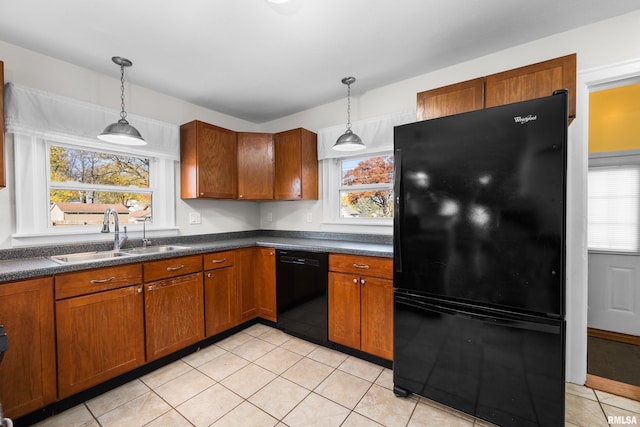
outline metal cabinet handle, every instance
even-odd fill
[[[179,270],[185,267],[184,265],[179,265],[176,267],[167,267],[166,270],[169,271],[174,271]]]
[[[353,281],[354,284],[357,284],[358,283],[358,279],[354,278]]]
[[[138,294],[140,294],[144,291],[143,290],[141,286],[139,287],[138,287],[136,291],[137,291]]]
[[[354,267],[360,269],[369,269],[369,265],[362,265],[354,263],[353,266]]]
[[[360,282],[362,285],[365,284],[365,279],[361,279]]]
[[[228,260],[225,258],[221,259],[216,259],[212,260],[212,264],[213,262],[214,264],[226,262]]]
[[[212,273],[208,273],[207,276],[207,278],[211,278],[213,276]]]
[[[96,279],[90,280],[90,283],[93,284],[99,284],[111,282],[116,279],[115,276],[113,276],[106,279]]]

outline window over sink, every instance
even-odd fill
[[[48,152],[49,226],[57,227],[66,226],[81,226],[102,224],[104,210],[109,207],[115,208],[119,215],[120,224],[135,224],[143,221],[152,222],[152,201],[153,191],[150,187],[149,177],[150,161],[149,157],[143,157],[82,149],[76,147],[54,144],[49,144]]]

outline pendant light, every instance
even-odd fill
[[[343,84],[347,85],[348,91],[348,95],[347,99],[348,103],[347,109],[348,119],[345,133],[339,137],[332,148],[337,151],[357,151],[362,150],[366,147],[359,136],[355,134],[351,131],[350,112],[350,85],[356,81],[355,77],[346,77],[341,80]]]
[[[130,125],[126,119],[124,87],[124,68],[132,66],[132,62],[128,59],[115,56],[117,57],[112,57],[112,61],[121,68],[121,117],[119,121],[109,125],[105,129],[98,137],[101,140],[117,144],[126,145],[146,145],[146,141],[142,137],[137,129]]]

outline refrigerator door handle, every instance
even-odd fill
[[[502,313],[481,309],[475,310],[471,307],[458,306],[454,307],[426,301],[419,301],[409,298],[396,295],[396,302],[411,306],[419,309],[477,320],[486,323],[518,329],[536,331],[545,333],[560,334],[562,330],[561,321],[556,319],[550,322],[529,320],[519,317],[517,313],[509,314]]]
[[[394,236],[401,236],[401,202],[400,198],[402,187],[402,181],[403,177],[402,172],[402,150],[396,147],[394,154],[394,186],[393,190],[394,194],[394,228],[393,230]],[[399,239],[394,239],[394,270],[397,272],[402,272],[402,255],[401,244],[399,243]]]

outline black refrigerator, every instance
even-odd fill
[[[565,227],[567,120],[567,91],[558,91],[548,97],[399,126],[394,129],[395,164],[394,187],[395,202],[394,221],[394,392],[398,397],[414,393],[502,426],[564,426],[565,298]]]

